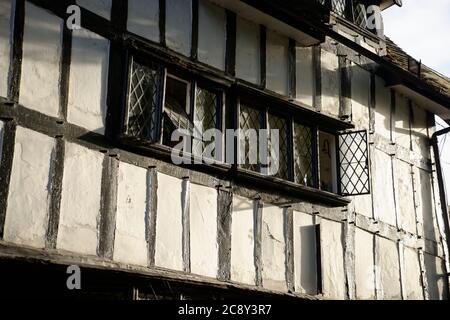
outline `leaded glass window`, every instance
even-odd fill
[[[205,141],[205,137],[204,135],[208,130],[217,128],[217,122],[218,110],[220,103],[220,98],[217,93],[197,86],[196,90],[196,94],[194,116],[193,152],[194,154],[199,156],[204,155],[204,152],[208,145],[216,142],[219,137],[212,136],[210,141]],[[215,146],[211,155],[215,158]]]
[[[294,122],[293,134],[294,160],[294,182],[303,185],[311,187],[315,187],[313,172],[313,156],[312,135],[312,131],[310,127],[301,124],[297,122]]]
[[[269,141],[268,145],[269,149],[269,157],[271,162],[274,161],[278,162],[278,166],[274,165],[278,167],[278,171],[273,175],[279,178],[287,180],[289,179],[289,166],[288,137],[288,128],[286,119],[276,116],[272,114],[268,114],[268,122],[270,131],[269,136]],[[272,136],[272,130],[278,130],[278,146],[274,144],[276,144]],[[274,163],[269,163],[269,168],[273,168]],[[278,148],[277,152],[274,151]]]
[[[259,158],[259,132],[262,127],[263,117],[263,113],[256,109],[243,104],[240,105],[239,126],[241,136],[240,139],[240,155],[244,161],[241,165],[242,168],[260,173],[261,167],[261,162]]]

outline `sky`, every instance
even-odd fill
[[[403,0],[403,7],[394,6],[388,9],[383,12],[385,30],[385,34],[389,37],[406,52],[417,60],[450,78],[450,0]],[[439,142],[442,149],[442,158],[443,168],[446,182],[447,196],[450,199],[450,133]],[[438,125],[437,129],[443,128]]]

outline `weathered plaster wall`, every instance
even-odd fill
[[[155,42],[159,42],[160,37],[159,24],[159,0],[128,0],[128,18],[127,27],[129,31],[147,39],[151,40]]]
[[[391,96],[390,89],[386,88],[385,82],[381,77],[376,76],[375,90],[376,94],[375,121],[375,132],[383,137],[387,139],[391,139]]]
[[[215,189],[193,184],[191,184],[190,189],[190,246],[191,272],[197,274],[215,278],[218,270],[218,254],[217,231],[217,190]]]
[[[68,106],[68,113],[67,117],[69,122],[94,132],[100,133],[104,133],[105,128],[107,88],[108,82],[109,48],[109,41],[104,38],[84,29],[73,31],[72,49]]]
[[[286,271],[285,262],[285,254],[284,221],[283,217],[284,211],[282,208],[268,205],[264,205],[262,216],[262,278],[263,286],[270,289],[282,291],[286,291],[286,279],[285,275]]]
[[[418,252],[410,247],[403,246],[403,268],[402,277],[404,280],[405,285],[404,286],[404,299],[413,300],[419,300],[423,299],[423,290],[421,276],[421,270]]]
[[[65,153],[64,170],[62,188],[59,228],[56,248],[83,254],[96,255],[98,242],[98,225],[100,209],[101,179],[102,181],[102,164],[104,156],[99,152],[93,151],[76,144],[67,142],[65,145]]]
[[[352,120],[358,128],[365,129],[369,127],[369,123],[370,115],[369,117],[370,95],[370,73],[357,65],[352,63],[350,67],[351,79],[351,98],[352,116]]]
[[[396,193],[396,202],[398,218],[400,228],[414,234],[416,233],[416,221],[414,195],[412,171],[411,165],[402,161],[395,159],[394,162],[394,166],[395,178],[394,185]]]
[[[104,18],[109,20],[111,15],[111,12],[112,0],[76,0],[77,4],[98,15]]]
[[[52,138],[18,126],[16,133],[15,148],[8,200],[4,238],[7,241],[42,248],[45,246],[45,239],[48,221],[48,212],[51,188],[51,184],[49,175],[52,164],[52,155],[55,142]]]
[[[395,127],[393,131],[394,137],[394,141],[399,145],[409,150],[411,147],[410,142],[411,144],[410,133],[410,127],[409,104],[407,99],[403,96],[397,93],[395,95],[395,121],[394,123]]]
[[[213,4],[206,0],[199,0],[199,24],[198,47],[198,57],[199,61],[210,65],[218,69],[223,70],[225,69],[226,41],[226,15],[224,9]]]
[[[146,236],[146,226],[147,192],[148,185],[147,182],[147,170],[121,162],[119,166],[118,179],[117,205],[115,238],[113,259],[121,262],[144,266],[147,266],[147,260],[148,254]]]
[[[313,61],[313,48],[311,47],[301,48],[303,47],[297,47],[296,50],[296,99],[301,102],[308,106],[313,106],[314,100],[313,98],[315,94],[315,81]]]
[[[10,54],[11,28],[10,20],[11,16],[11,5],[12,1],[8,0],[0,0],[0,96],[7,97],[8,89],[8,78],[10,62]]]
[[[418,154],[426,158],[430,158],[430,149],[428,137],[433,132],[428,132],[427,118],[428,118],[426,111],[417,105],[413,103],[412,105],[411,122],[411,134],[412,150]]]
[[[166,42],[168,47],[173,50],[186,56],[190,56],[191,54],[192,21],[192,0],[186,0],[182,1],[176,0],[166,0]]]
[[[398,244],[392,241],[376,236],[377,256],[377,264],[379,272],[380,282],[380,294],[379,298],[392,300],[393,299],[402,299],[400,279],[400,272]]]
[[[157,196],[158,200],[157,209],[156,232],[155,257],[155,263],[157,266],[175,270],[183,270],[183,255],[182,238],[183,230],[182,221],[183,207],[182,198],[183,194],[182,185],[182,180],[160,173],[157,174],[158,183]]]
[[[23,49],[22,72],[23,75],[21,81],[19,102],[24,105],[39,112],[55,117],[59,116],[59,88],[60,70],[62,43],[63,20],[26,1],[25,12],[25,23]]]
[[[312,294],[317,294],[317,264],[316,227],[313,216],[300,212],[294,211],[293,218],[293,231],[294,253],[294,270],[295,288],[296,292]]]
[[[448,298],[448,293],[445,287],[445,264],[443,259],[427,254],[425,254],[426,277],[428,285],[428,292],[430,300],[442,300]]]
[[[267,30],[266,68],[267,88],[279,94],[288,95],[289,86],[288,85],[288,62],[289,42],[288,38],[271,30]]]
[[[253,201],[239,196],[234,196],[233,199],[232,224],[231,231],[231,280],[238,282],[255,285],[254,245],[254,205]]]
[[[238,17],[237,22],[236,47],[236,76],[239,78],[255,84],[260,84],[260,29],[259,25],[244,19]]]
[[[321,244],[322,276],[323,292],[325,297],[335,299],[345,299],[346,295],[345,282],[344,257],[343,240],[343,225],[333,221],[322,219],[320,224],[321,226]]]
[[[374,235],[358,228],[356,228],[355,237],[355,272],[356,294],[356,298],[362,300],[371,300],[375,299],[375,266]]]
[[[340,92],[339,69],[339,63],[338,56],[332,53],[322,50],[321,53],[321,68],[322,90],[322,109],[324,113],[335,116],[339,116],[339,96]]]

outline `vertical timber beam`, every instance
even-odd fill
[[[289,95],[290,99],[295,100],[296,98],[296,41],[293,39],[289,39],[289,57],[288,62],[289,84]]]
[[[145,222],[146,238],[148,254],[148,267],[155,267],[155,255],[156,233],[157,211],[157,191],[158,187],[157,172],[155,168],[149,168],[147,171],[147,186],[146,203]]]
[[[15,0],[14,13],[13,25],[12,38],[12,56],[10,68],[9,72],[10,78],[9,85],[8,98],[10,101],[17,102],[19,101],[20,87],[22,65],[23,47],[24,28],[25,16],[25,0]]]
[[[183,230],[182,239],[183,264],[183,270],[188,273],[191,271],[190,250],[190,183],[189,178],[184,178],[182,181],[182,226]]]
[[[267,57],[267,30],[265,26],[261,25],[260,26],[260,78],[260,84],[263,89],[265,89],[267,85],[267,67],[266,63]]]
[[[225,68],[227,74],[231,76],[235,76],[236,62],[236,46],[237,18],[235,13],[231,11],[227,10],[226,13],[226,64]]]
[[[314,82],[314,86],[313,105],[316,111],[321,112],[322,108],[322,76],[321,72],[322,68],[321,63],[321,48],[320,46],[316,46],[314,47],[313,48],[313,66]]]
[[[293,215],[293,208],[284,208],[284,229],[285,247],[285,251],[286,281],[287,287],[289,292],[295,292],[294,264],[294,246]]]
[[[222,190],[223,189],[218,188],[218,203],[217,222],[218,230],[217,234],[218,238],[218,263],[219,261],[218,279],[224,281],[230,281],[231,277],[231,233],[232,213],[232,209],[233,197],[231,192]]]
[[[259,199],[254,201],[254,254],[255,276],[255,280],[256,286],[263,287],[262,276],[262,219],[263,203]]]

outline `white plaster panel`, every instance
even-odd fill
[[[360,300],[371,300],[375,299],[375,273],[374,250],[374,235],[358,228],[356,228],[355,237],[355,272],[356,294],[356,298]]]
[[[288,65],[289,43],[289,39],[273,31],[269,30],[267,32],[266,72],[267,88],[277,93],[284,95],[288,95],[289,85]]]
[[[145,229],[146,223],[145,219],[146,215],[147,189],[147,170],[145,169],[121,162],[119,166],[118,177],[117,206],[114,252],[113,259],[120,262],[143,266],[147,266],[147,245]]]
[[[159,21],[159,0],[128,0],[128,16],[127,27],[129,31],[147,39],[157,42],[159,42],[160,38]]]
[[[313,216],[300,212],[293,212],[293,230],[294,252],[294,267],[295,289],[296,292],[311,294],[317,294],[317,276],[316,231]]]
[[[397,243],[380,237],[376,237],[377,243],[378,265],[380,274],[382,299],[389,300],[401,300],[400,272],[399,257],[399,253]]]
[[[430,240],[438,241],[440,238],[439,230],[436,217],[434,204],[433,197],[431,174],[424,170],[419,169],[415,167],[414,170],[415,174],[416,186],[417,193],[416,191],[417,212],[421,219],[422,219],[424,236]]]
[[[430,158],[430,151],[428,135],[427,124],[427,115],[426,111],[415,104],[413,104],[412,109],[411,130],[412,150],[426,158]]]
[[[376,94],[375,123],[375,132],[387,139],[391,139],[390,109],[391,101],[391,96],[390,89],[386,87],[385,81],[381,77],[375,76],[376,81],[375,86],[376,90]]]
[[[395,132],[394,134],[395,138],[395,142],[399,145],[409,150],[411,146],[410,144],[411,140],[410,138],[409,107],[408,101],[403,95],[396,94],[395,117]]]
[[[182,223],[182,196],[183,192],[181,179],[176,178],[163,174],[157,173],[158,182],[157,199],[158,197],[157,210],[156,233],[155,264],[160,267],[176,270],[183,270],[182,237],[183,230]]]
[[[287,287],[286,286],[285,250],[283,208],[268,205],[264,205],[262,216],[262,280],[264,288],[281,291],[285,291]]]
[[[11,0],[0,0],[0,96],[7,97],[8,89],[8,78],[10,62],[11,33]]]
[[[166,42],[168,47],[173,50],[186,56],[191,56],[192,17],[192,0],[166,0]]]
[[[345,283],[344,258],[343,240],[343,224],[323,219],[321,221],[321,247],[322,277],[324,296],[328,298],[337,299],[345,299],[346,294]]]
[[[340,89],[339,68],[339,60],[337,55],[323,50],[321,52],[321,62],[322,92],[322,109],[324,113],[335,116],[339,116],[339,93]]]
[[[206,0],[200,0],[199,5],[199,20],[198,57],[199,61],[203,62],[221,70],[225,70],[226,40],[226,14],[224,9],[213,4]]]
[[[254,204],[252,200],[237,196],[233,196],[233,203],[232,224],[231,231],[231,280],[247,284],[254,285],[255,283],[254,248]]]
[[[408,163],[395,159],[394,160],[394,168],[395,186],[397,197],[396,206],[397,204],[397,213],[399,216],[399,220],[401,228],[411,233],[416,233],[416,224],[415,207],[413,186],[412,179],[412,171],[411,167]]]
[[[403,280],[404,278],[405,288],[404,299],[411,300],[423,300],[423,291],[421,281],[421,272],[418,252],[413,249],[408,247],[404,247],[403,255],[404,259],[403,263],[404,269],[404,273]]]
[[[10,242],[43,248],[45,245],[45,240],[48,221],[48,212],[51,188],[49,175],[51,166],[53,149],[55,144],[54,139],[42,134],[18,126],[16,133],[15,147],[8,199],[8,203],[4,231],[4,240]]]
[[[106,19],[110,20],[111,14],[112,0],[77,0],[77,4],[86,9]]]
[[[190,242],[191,264],[191,273],[216,278],[218,269],[218,254],[217,231],[217,189],[210,188],[194,184],[191,184],[190,189]]]
[[[365,195],[354,196],[353,198],[353,202],[354,206],[356,212],[365,216],[371,218],[373,217],[372,204],[372,192],[371,194]]]
[[[370,115],[369,117],[370,94],[370,73],[357,65],[352,63],[351,81],[352,111],[352,119],[356,126],[363,129],[368,129],[369,127]]]
[[[109,50],[109,41],[104,38],[84,29],[73,30],[72,55],[68,104],[68,121],[81,127],[98,133],[103,134],[105,129],[107,88],[108,84]]]
[[[424,258],[425,261],[426,275],[428,287],[428,292],[430,300],[442,300],[447,299],[448,293],[445,287],[445,277],[446,277],[444,260],[434,256],[425,253]]]
[[[58,117],[59,113],[59,87],[61,54],[62,50],[62,42],[63,20],[45,10],[41,9],[26,1],[25,14],[25,21],[23,47],[22,74],[20,88],[20,103],[29,108],[54,117]]]
[[[373,165],[375,170],[373,172],[373,193],[375,216],[379,218],[382,221],[396,227],[396,217],[394,196],[392,172],[391,157],[378,149],[373,149],[372,155]]]
[[[59,229],[56,248],[83,254],[95,255],[97,253],[98,237],[98,231],[97,227],[100,210],[101,184],[102,174],[102,164],[104,156],[99,152],[91,150],[76,144],[67,142],[65,152],[64,173],[63,177]]]
[[[259,25],[244,19],[237,17],[237,24],[236,47],[236,77],[254,84],[260,84],[260,30]]]
[[[308,106],[313,106],[314,100],[313,98],[315,94],[315,79],[314,75],[313,54],[313,47],[307,47],[305,48],[301,47],[297,47],[296,50],[296,99],[302,103]]]

